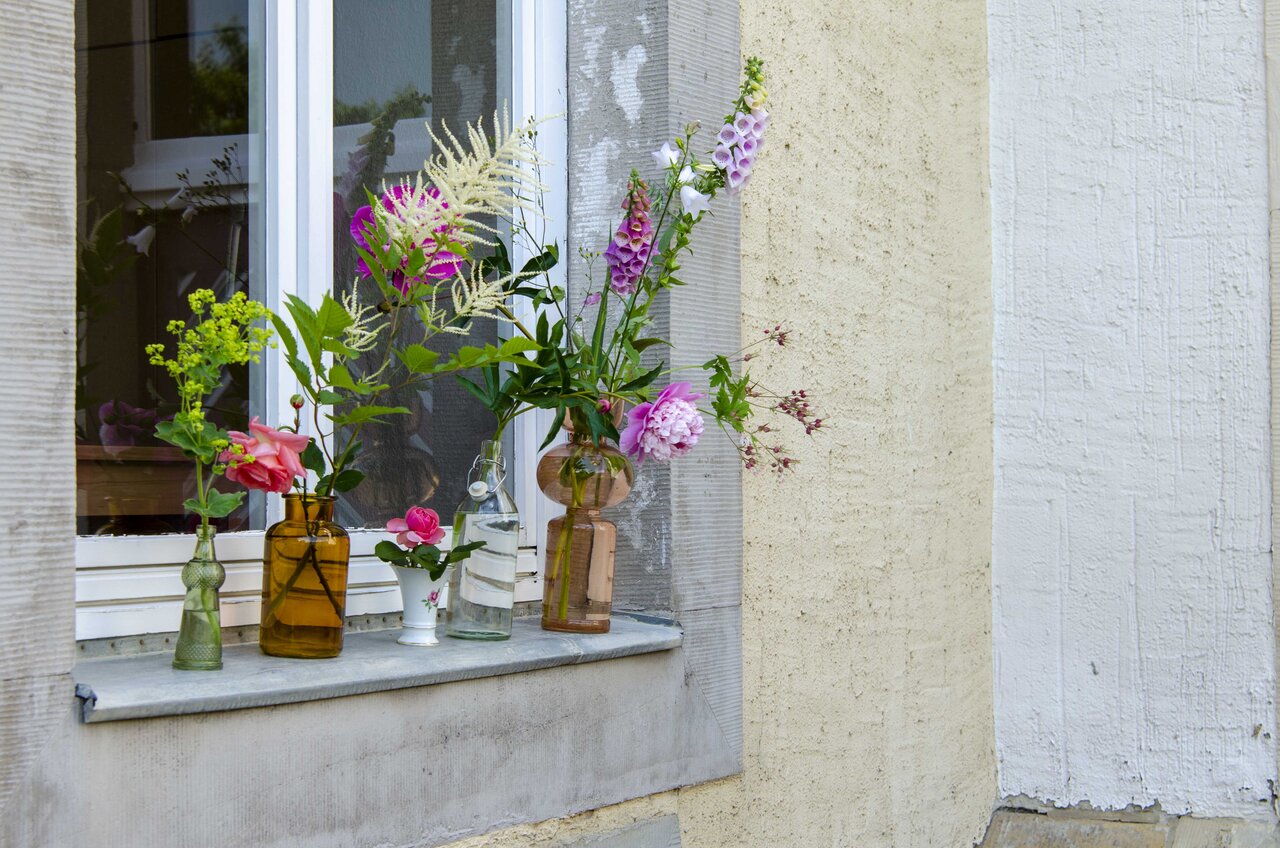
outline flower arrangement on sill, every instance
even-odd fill
[[[528,337],[534,345],[529,356],[517,357],[508,368],[496,363],[480,363],[481,382],[458,376],[464,386],[499,418],[499,434],[514,418],[534,408],[556,410],[541,447],[551,444],[565,421],[573,433],[615,443],[633,460],[664,462],[687,455],[703,436],[707,415],[731,437],[746,469],[766,466],[779,474],[793,470],[796,462],[776,436],[781,427],[761,417],[792,418],[809,436],[823,426],[803,389],[780,394],[767,389],[744,367],[769,346],[785,347],[790,332],[778,325],[735,353],[717,356],[693,368],[669,368],[665,361],[647,362],[645,352],[672,346],[668,340],[652,334],[650,311],[661,294],[684,283],[678,276],[682,254],[689,252],[693,233],[722,191],[735,196],[747,185],[764,146],[769,120],[762,61],[754,56],[746,61],[743,84],[704,161],[695,152],[699,125],[691,124],[682,135],[653,153],[659,172],[653,183],[633,169],[621,205],[623,217],[603,252],[579,251],[587,266],[588,293],[575,309],[562,289],[523,280],[512,293],[554,310],[555,320],[541,319]],[[687,369],[705,373],[711,393],[696,392],[689,381],[671,380]],[[605,284],[595,287],[596,263],[603,256]],[[531,239],[529,228],[515,227],[516,236]],[[620,431],[619,409],[626,412],[626,427]],[[508,271],[499,255],[494,261],[499,272]],[[669,383],[655,393],[652,386]]]
[[[449,566],[467,559],[474,550],[484,546],[484,542],[456,544],[447,553],[436,546],[445,536],[438,514],[433,510],[412,505],[403,517],[390,520],[386,526],[387,531],[396,534],[396,542],[380,541],[375,548],[376,557],[392,566],[401,589],[404,628],[397,641],[401,644],[426,647],[440,644],[435,636],[436,622],[440,596]]]
[[[672,368],[653,355],[671,342],[653,331],[652,308],[663,294],[686,283],[677,276],[696,227],[711,212],[721,191],[736,196],[749,182],[770,125],[761,59],[748,58],[740,90],[704,158],[697,155],[699,125],[695,123],[653,154],[659,173],[650,181],[633,168],[621,204],[623,215],[603,252],[580,251],[587,269],[587,292],[580,304],[570,304],[566,292],[548,282],[520,281],[511,293],[545,309],[532,331],[518,325],[531,344],[529,352],[506,363],[478,363],[479,380],[457,375],[462,384],[498,418],[500,433],[516,417],[534,408],[554,411],[541,447],[550,445],[563,427],[573,435],[570,446],[554,448],[539,463],[538,480],[546,495],[566,506],[566,515],[549,522],[544,583],[543,628],[601,633],[609,628],[615,527],[598,512],[625,499],[634,479],[630,460],[665,462],[688,455],[703,437],[707,415],[730,437],[747,469],[766,465],[779,474],[793,470],[795,462],[775,436],[781,427],[764,418],[793,418],[809,436],[822,427],[803,389],[783,394],[766,390],[745,366],[767,345],[785,346],[789,333],[777,325],[739,351],[717,356],[692,368]],[[705,395],[679,376],[685,369],[703,373],[709,389]],[[522,238],[532,254],[540,251],[529,227],[513,226],[513,237]],[[496,274],[510,273],[503,253],[491,258]],[[603,284],[596,285],[597,263],[603,258]]]
[[[267,308],[238,292],[225,302],[218,302],[210,289],[198,289],[187,298],[193,314],[192,325],[178,319],[169,323],[168,331],[177,338],[172,358],[167,356],[164,343],[147,344],[145,350],[151,364],[164,368],[177,385],[180,407],[171,419],[155,423],[156,437],[182,450],[196,464],[195,497],[186,500],[183,507],[200,517],[195,553],[181,573],[186,592],[173,664],[176,669],[209,670],[221,668],[222,660],[218,591],[226,575],[214,552],[214,529],[209,520],[226,517],[242,503],[245,492],[221,492],[213,487],[217,477],[224,474],[233,481],[259,464],[260,456],[246,450],[233,434],[221,429],[207,418],[206,399],[221,386],[227,368],[258,361],[271,336],[270,328],[255,326],[269,315]]]
[[[413,505],[406,512],[405,517],[392,519],[386,523],[386,531],[396,535],[396,541],[379,541],[375,547],[375,554],[380,560],[402,568],[414,568],[426,570],[433,581],[440,579],[448,566],[467,558],[472,552],[484,546],[485,542],[475,542],[453,546],[449,551],[443,551],[436,546],[444,539],[445,533],[436,510]]]

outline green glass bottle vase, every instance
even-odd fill
[[[176,670],[217,670],[222,668],[222,642],[218,591],[225,580],[225,568],[217,561],[214,544],[215,528],[210,525],[201,525],[197,530],[197,540],[193,555],[183,568],[181,576],[186,590],[177,644],[172,664]]]

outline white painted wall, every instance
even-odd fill
[[[995,493],[993,556],[997,750],[1002,790],[1064,805],[1086,801],[1106,808],[1160,802],[1167,811],[1266,818],[1276,770],[1270,540],[1266,121],[1263,76],[1263,0],[989,0],[989,35],[995,327]]]

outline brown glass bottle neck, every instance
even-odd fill
[[[293,521],[332,521],[335,501],[334,497],[326,496],[290,494],[285,496],[285,519]]]

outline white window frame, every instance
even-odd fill
[[[263,191],[263,272],[270,283],[264,298],[270,308],[280,311],[285,293],[295,293],[310,302],[317,300],[332,276],[332,187],[333,177],[332,76],[332,0],[267,0],[264,38],[268,58],[264,71],[266,147],[259,190]],[[195,543],[190,533],[157,536],[76,537],[76,638],[83,640],[169,632],[176,629],[185,592],[179,574]],[[510,111],[514,119],[536,114],[561,116],[540,126],[536,143],[553,168],[543,174],[547,195],[547,238],[562,245],[562,261],[552,276],[554,284],[564,286],[564,248],[567,236],[567,44],[565,0],[499,0],[499,87],[511,80]],[[534,470],[540,442],[550,424],[550,414],[540,410],[518,417],[513,434],[516,456],[525,460],[514,467],[510,486],[522,513],[521,547],[517,567],[516,602],[541,599],[541,560],[547,520],[563,508],[547,500],[536,487]],[[260,606],[263,530],[220,534],[215,546],[228,575],[221,592],[222,624],[229,627],[257,624]],[[353,616],[400,612],[401,598],[391,569],[372,555],[374,545],[387,534],[374,530],[353,530],[346,612]],[[298,387],[279,353],[264,360],[268,420],[278,423],[294,418],[287,399]],[[268,523],[282,515],[280,498],[268,498]],[[537,317],[530,307],[521,303],[522,321]],[[527,258],[517,249],[512,262],[518,268]],[[510,76],[501,73],[509,49]]]

